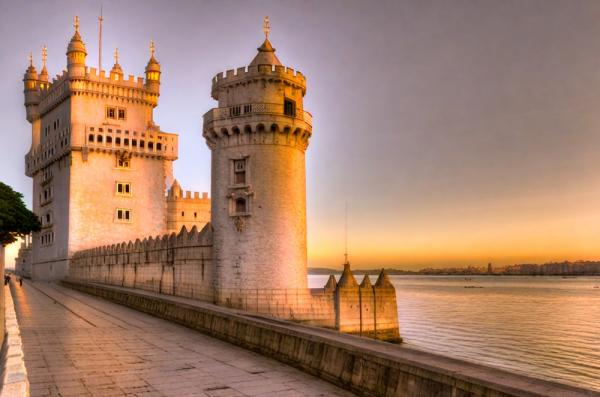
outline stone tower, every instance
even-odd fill
[[[248,66],[218,74],[213,80],[211,94],[219,105],[204,115],[203,135],[212,154],[211,202],[214,251],[216,300],[236,304],[248,293],[254,296],[258,290],[307,289],[306,198],[305,155],[312,129],[312,117],[303,107],[303,98],[306,92],[306,79],[301,73],[281,64],[268,38],[268,19],[265,28],[266,39],[258,49],[258,53]]]
[[[43,54],[44,64],[39,76],[31,61],[24,78],[24,90],[27,119],[32,125],[32,146],[26,157],[26,174],[33,179],[33,209],[42,221],[42,230],[33,236],[31,276],[38,279],[56,279],[67,275],[69,258],[75,251],[151,234],[162,234],[166,229],[166,187],[172,177],[172,161],[177,158],[178,148],[177,135],[162,132],[153,119],[153,110],[159,101],[160,67],[154,56],[154,46],[146,70],[146,79],[129,76],[125,78],[115,50],[115,63],[107,77],[104,71],[86,67],[86,48],[79,31],[79,22],[76,16],[74,34],[67,48],[67,71],[49,82],[45,61],[45,47]]]

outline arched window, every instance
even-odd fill
[[[242,214],[247,212],[247,203],[245,198],[237,198],[235,201],[235,212],[239,214]]]
[[[94,140],[94,134],[89,134],[88,140],[90,141],[88,142],[93,142]]]
[[[157,143],[156,148],[159,152],[160,151],[162,150],[162,145],[161,143]]]
[[[111,136],[107,136],[106,139],[106,143],[112,143],[112,138]]]
[[[103,141],[103,136],[101,135],[97,135],[97,141],[98,143],[102,143]]]

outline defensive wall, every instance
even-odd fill
[[[175,322],[288,364],[340,386],[361,396],[398,396],[507,397],[586,397],[599,396],[596,392],[566,385],[537,379],[497,369],[391,344],[319,328],[247,313],[194,300],[119,287],[64,280],[63,285],[81,291],[86,292],[167,320]]]
[[[172,234],[90,249],[75,253],[70,260],[69,278],[81,282],[103,284],[138,289],[163,294],[190,298],[223,306],[328,328],[395,342],[400,341],[396,304],[395,290],[384,271],[373,286],[367,276],[359,286],[347,264],[338,283],[332,275],[324,288],[310,289],[273,289],[266,285],[262,288],[244,289],[215,287],[215,266],[213,260],[212,224],[208,224],[199,232],[195,226],[189,233],[184,226],[179,234]]]

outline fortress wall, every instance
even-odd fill
[[[184,227],[178,236],[174,234],[131,242],[95,248],[75,253],[71,259],[69,277],[78,280],[140,289],[160,293],[186,297],[208,301],[212,301],[213,294],[212,252],[212,232],[209,225],[199,232],[194,227],[189,233]]]
[[[189,232],[184,227],[178,235],[174,234],[89,249],[75,253],[70,260],[69,279],[79,282],[101,284],[130,288],[168,295],[190,298],[248,312],[258,313],[306,324],[335,329],[345,332],[394,341],[399,341],[395,291],[386,276],[383,282],[381,276],[375,286],[362,284],[359,288],[348,267],[346,279],[353,282],[337,285],[328,283],[324,288],[315,289],[301,288],[270,288],[267,283],[261,288],[223,288],[215,286],[216,271],[213,259],[212,225],[206,225],[199,233],[195,227]]]

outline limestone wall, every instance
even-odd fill
[[[100,247],[75,253],[71,259],[69,276],[75,279],[141,289],[161,293],[181,296],[208,301],[213,300],[213,271],[211,251],[212,243],[212,231],[209,224],[199,233],[195,227],[189,232],[184,228],[178,235],[174,234],[147,238],[143,240]]]

